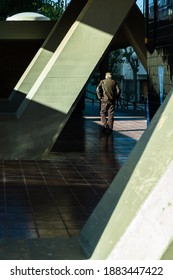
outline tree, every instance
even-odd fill
[[[109,52],[106,58],[106,68],[103,70],[111,72],[113,74],[113,78],[115,78],[120,83],[121,77],[119,69],[119,65],[124,62],[122,55],[122,53],[121,49],[117,49],[119,50],[116,50]],[[95,86],[96,85],[99,83],[101,78],[100,67],[98,67],[92,76],[90,83]],[[105,75],[105,72],[104,73]]]
[[[0,5],[0,20],[4,20],[9,16],[22,12],[38,12],[48,17],[52,20],[58,20],[62,14],[64,10],[64,1],[62,0],[53,1],[49,0],[1,0]]]
[[[123,55],[122,53],[122,49],[119,49],[115,50],[109,53],[109,68],[108,70],[113,74],[114,78],[118,79],[119,80],[121,79],[120,70],[120,68],[119,70],[121,64],[124,63]]]
[[[48,17],[52,20],[58,20],[61,16],[63,14],[64,8],[64,2],[63,0],[59,0],[55,2],[50,0],[43,0],[45,1],[40,0],[39,1],[35,1],[33,2],[33,6],[35,6],[36,10],[42,14]]]
[[[139,69],[139,62],[137,56],[132,47],[128,47],[130,48],[125,48],[124,51],[123,55],[126,59],[129,64],[130,64],[133,74],[133,90],[132,94],[134,101],[134,110],[136,110],[137,104],[137,73]]]

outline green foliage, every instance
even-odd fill
[[[123,53],[123,57],[127,58],[126,59],[126,62],[129,63],[133,71],[138,71],[138,66],[139,66],[138,62],[137,64],[133,61],[132,56],[133,52],[134,54],[134,49],[131,47],[127,48],[125,48]]]
[[[46,0],[44,1],[35,1],[33,2],[33,6],[35,6],[36,10],[42,14],[48,17],[52,20],[58,20],[62,14],[64,9],[64,1],[60,0],[59,0],[55,2],[50,0]],[[41,3],[38,3],[39,2]]]
[[[115,50],[110,52],[109,55],[108,68],[107,70],[113,74],[113,78],[115,78],[118,82],[121,78],[121,77],[119,73],[118,65],[122,63],[124,63],[124,59],[122,54],[122,50],[120,48],[119,50]],[[93,86],[98,85],[98,84],[100,80],[100,71],[101,70],[97,69],[92,76],[90,82]]]
[[[124,63],[124,62],[121,49],[117,50],[115,50],[110,53],[109,56],[109,71],[112,72],[112,68],[115,67],[115,64],[120,63]]]
[[[130,48],[124,48],[123,51],[124,49],[123,56],[124,57],[125,57],[130,64],[132,54],[134,51],[132,47],[128,47]]]
[[[120,80],[121,78],[121,76],[119,70],[120,64],[124,63],[124,59],[122,53],[122,49],[117,49],[119,50],[115,50],[111,52],[110,51],[109,58],[109,70],[113,75],[113,76],[116,80]]]
[[[0,3],[0,20],[4,20],[9,16],[22,12],[37,12],[42,14],[48,17],[52,20],[58,20],[61,16],[64,10],[64,1],[62,0],[53,1],[49,0],[1,0]]]

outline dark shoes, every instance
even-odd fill
[[[109,127],[108,127],[106,132],[108,135],[112,133],[112,129]]]
[[[104,132],[107,136],[108,135],[112,133],[112,129],[107,125],[104,125],[103,130],[103,134]]]

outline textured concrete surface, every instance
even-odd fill
[[[172,167],[173,153],[172,144],[173,140],[172,123],[172,117],[173,97],[172,90],[169,94],[135,147],[124,165],[113,181],[106,193],[96,208],[91,215],[81,234],[81,240],[93,259],[104,259],[108,258],[117,259],[160,259],[167,256],[172,259],[173,257],[170,253],[172,246],[171,242],[173,237],[172,223],[169,219],[173,214],[173,206]],[[119,187],[121,183],[121,190]]]

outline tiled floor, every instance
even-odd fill
[[[44,161],[0,161],[0,238],[35,238],[68,237],[77,235],[89,216],[108,187],[114,177],[127,158],[136,143],[142,134],[146,127],[146,121],[144,116],[136,116],[125,113],[116,113],[113,133],[110,135],[103,134],[100,124],[99,113],[97,106],[87,105],[85,113],[83,117],[76,115],[71,118],[55,145],[48,160]]]

